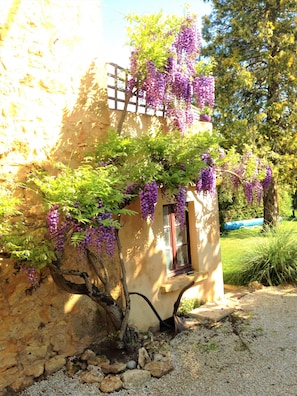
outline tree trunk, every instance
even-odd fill
[[[277,187],[275,179],[272,178],[269,188],[265,191],[263,196],[264,212],[264,229],[268,227],[268,228],[275,227],[277,224],[279,220],[279,211],[278,206],[277,191]]]
[[[123,256],[121,244],[119,236],[119,231],[117,228],[115,231],[118,250],[119,254],[119,258],[121,269],[121,281],[123,288],[125,304],[125,310],[123,319],[121,324],[121,328],[119,332],[119,340],[121,343],[124,339],[126,334],[127,334],[127,330],[130,312],[131,306],[130,295],[128,289],[126,273],[126,269]]]

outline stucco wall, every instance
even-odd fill
[[[124,226],[120,234],[124,251],[124,255],[127,266],[127,277],[130,292],[139,292],[143,294],[150,300],[163,320],[172,316],[174,304],[182,287],[194,280],[198,282],[183,295],[188,298],[195,298],[202,302],[220,300],[223,296],[223,283],[221,257],[219,239],[219,225],[217,199],[209,195],[197,194],[192,187],[188,192],[187,199],[189,206],[190,239],[192,263],[196,276],[178,276],[169,282],[170,288],[168,286],[164,250],[163,209],[163,205],[170,203],[159,193],[158,201],[156,207],[154,222],[144,221],[139,216],[123,218]],[[131,295],[131,307],[130,324],[142,329],[158,325],[158,319],[143,299],[136,295]],[[131,205],[132,210],[139,211],[139,199]],[[181,283],[179,278],[183,278]]]

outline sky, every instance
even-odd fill
[[[103,34],[105,46],[105,56],[107,62],[113,62],[123,67],[129,67],[129,59],[130,49],[127,44],[128,38],[126,32],[128,24],[124,17],[131,13],[140,15],[154,14],[162,11],[164,15],[173,14],[180,16],[184,16],[185,4],[189,5],[189,9],[191,13],[195,13],[198,17],[199,21],[202,16],[211,13],[211,8],[210,3],[204,3],[203,0],[101,0],[103,23]]]

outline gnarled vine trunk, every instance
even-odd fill
[[[76,271],[64,271],[60,269],[60,265],[58,263],[54,263],[49,266],[52,277],[57,286],[61,289],[71,294],[76,294],[85,295],[92,299],[94,302],[102,307],[108,316],[116,331],[120,330],[124,315],[123,316],[123,311],[119,305],[118,305],[117,301],[113,299],[111,295],[103,292],[95,285],[91,281],[88,274],[84,272]],[[70,281],[66,279],[66,275],[77,276],[83,279],[84,283],[78,283]]]
[[[123,293],[123,304],[124,308],[111,296],[108,270],[104,262],[91,251],[87,249],[86,259],[89,267],[96,275],[100,281],[101,286],[97,286],[92,280],[90,276],[87,272],[76,270],[63,269],[63,258],[58,259],[57,261],[48,265],[53,279],[57,286],[61,289],[71,294],[75,294],[86,295],[98,305],[103,308],[115,330],[118,335],[119,346],[130,342],[129,338],[128,323],[130,311],[130,297],[126,280],[126,272],[118,230],[117,228],[115,231],[121,275],[121,281]],[[78,283],[72,280],[68,280],[69,276],[78,278]]]

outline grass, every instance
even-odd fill
[[[221,249],[223,268],[224,283],[228,284],[233,284],[237,274],[244,269],[243,267],[242,258],[256,249],[256,245],[264,241],[265,237],[263,233],[261,233],[262,228],[260,225],[259,227],[245,228],[229,231],[221,236]],[[285,233],[289,231],[295,233],[296,231],[296,244],[297,242],[297,221],[282,221],[279,227],[279,231]]]

